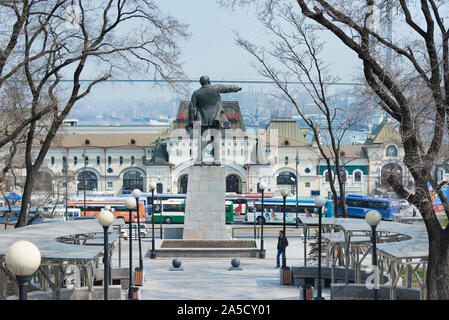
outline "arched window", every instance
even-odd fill
[[[347,172],[344,168],[340,168],[340,175],[342,182],[346,182],[347,176]]]
[[[328,170],[327,169],[324,173],[325,182],[330,182],[330,171]]]
[[[120,166],[121,165],[123,164],[123,156],[120,156],[119,159]]]
[[[108,165],[111,165],[112,161],[112,157],[110,156],[108,156]]]
[[[226,177],[226,192],[231,192],[240,193],[240,180],[238,176],[234,174],[232,174]]]
[[[296,179],[296,175],[291,172],[285,171],[284,171],[280,173],[277,178],[277,184],[280,185],[295,185]]]
[[[387,147],[386,152],[386,156],[389,157],[396,157],[398,156],[398,152],[397,148],[393,145],[391,145]]]
[[[144,179],[143,175],[139,172],[135,170],[131,170],[131,171],[126,172],[123,177],[123,190],[130,191],[131,191],[135,189],[139,189],[144,192]]]
[[[96,174],[90,171],[82,171],[78,176],[78,190],[88,190],[92,191],[93,190],[97,190],[98,184],[98,180]]]
[[[55,163],[55,159],[52,155],[51,160],[51,165],[54,165]]]
[[[179,178],[179,186],[178,193],[182,194],[186,194],[187,193],[188,179],[188,175],[186,174]]]
[[[439,168],[437,172],[437,182],[438,184],[442,182],[444,179],[444,169],[440,168]]]
[[[393,175],[397,177],[399,181],[402,181],[402,170],[401,166],[395,163],[389,163],[385,165],[384,165],[381,170],[381,184],[384,186],[389,186],[388,180],[389,176]]]
[[[288,156],[286,156],[285,159],[285,163],[287,166],[288,162]]]
[[[36,181],[35,185],[39,186],[38,189],[40,191],[53,191],[53,185],[52,176],[49,172],[45,171],[39,171],[36,176]]]
[[[361,182],[362,180],[362,172],[358,170],[356,171],[354,171],[354,182]]]
[[[77,160],[78,162],[77,156],[74,156],[73,161],[75,166],[76,164],[77,166]]]
[[[100,165],[100,160],[101,162],[100,157],[100,156],[97,156],[97,165]]]
[[[134,156],[131,156],[131,165],[134,165],[135,160]]]

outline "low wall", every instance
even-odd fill
[[[309,284],[314,285],[315,281],[318,277],[318,266],[310,266],[306,267],[302,266],[291,266],[291,270],[292,284],[299,287],[305,284]],[[326,287],[330,287],[330,282],[332,278],[332,267],[325,267],[321,266],[321,278],[324,279],[324,284]],[[334,272],[334,276],[335,282],[345,282],[345,267],[336,266]],[[360,281],[365,282],[367,278],[372,274],[369,270],[360,269]],[[353,283],[355,282],[355,269],[349,267],[348,272],[348,282]],[[384,282],[388,282],[388,278],[384,276]]]
[[[156,250],[156,257],[159,258],[171,258],[169,257],[178,258],[186,257],[203,258],[258,258],[260,250],[255,248],[247,249],[218,248],[200,248],[184,249],[168,248],[166,249],[160,249]],[[150,256],[150,249],[145,256],[148,257]]]
[[[88,287],[83,287],[74,289],[70,288],[62,288],[60,291],[60,300],[104,300],[104,286],[94,286],[93,291],[89,294]],[[53,296],[52,292],[47,292],[38,291],[34,292],[28,292],[28,300],[53,300]],[[122,289],[120,285],[109,285],[108,290],[108,300],[121,300],[121,295]],[[17,297],[8,297],[12,300]]]

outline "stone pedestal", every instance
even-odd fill
[[[188,173],[189,180],[188,182],[184,224],[183,239],[192,240],[230,239],[230,236],[226,230],[225,225],[225,168],[221,166],[194,166],[189,168]]]

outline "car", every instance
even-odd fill
[[[405,209],[409,207],[411,205],[407,202],[409,201],[403,200],[402,200],[398,203],[400,203],[400,207],[401,209]]]
[[[140,225],[140,237],[145,239],[148,234],[147,232],[147,228],[146,224],[142,223]],[[121,237],[127,240],[128,238],[129,224],[128,226],[121,229]],[[133,239],[138,238],[136,231],[138,226],[137,223],[133,223],[132,225],[133,231]]]

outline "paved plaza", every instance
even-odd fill
[[[227,270],[231,265],[231,258],[181,258],[184,271],[170,271],[173,258],[162,258],[152,259],[145,257],[143,261],[145,272],[145,285],[140,288],[141,300],[175,300],[180,299],[191,300],[257,300],[261,299],[268,300],[299,300],[299,289],[291,285],[280,285],[280,269],[275,267],[277,238],[269,237],[264,240],[266,259],[250,258],[240,258],[242,270]],[[301,230],[294,230],[295,235],[289,238],[289,245],[287,249],[287,265],[303,265],[303,242],[298,236]],[[122,267],[128,267],[128,241],[123,241],[122,246]],[[139,261],[137,241],[133,240],[133,267],[138,266]],[[151,238],[142,240],[142,249],[144,256],[151,248]],[[118,249],[116,249],[113,258],[113,266],[118,267]],[[329,300],[329,290],[323,289],[323,296]],[[160,240],[156,238],[156,249],[160,244]],[[258,248],[261,242],[258,238],[257,242]]]

